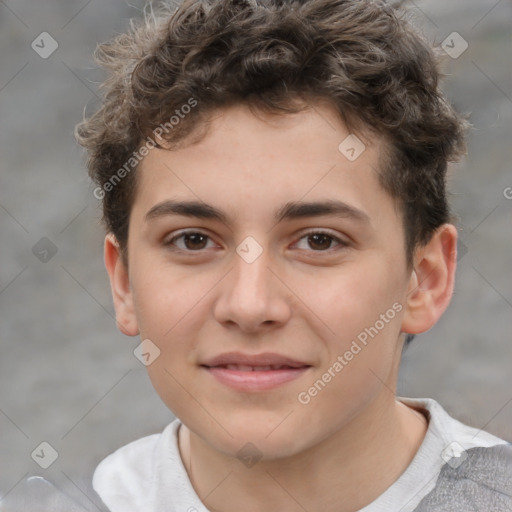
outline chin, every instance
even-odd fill
[[[245,457],[254,457],[260,460],[270,460],[290,457],[308,448],[308,443],[305,434],[312,434],[309,429],[302,433],[301,429],[291,417],[283,421],[290,412],[285,412],[278,414],[265,414],[260,411],[251,415],[243,412],[235,418],[225,415],[226,419],[222,424],[229,434],[222,427],[213,428],[205,426],[204,422],[186,422],[189,429],[218,451],[241,460]]]

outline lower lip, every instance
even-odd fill
[[[310,367],[293,368],[274,370],[252,371],[246,371],[230,370],[226,368],[218,367],[202,367],[220,382],[230,387],[240,391],[263,391],[272,389],[298,378],[304,374]]]

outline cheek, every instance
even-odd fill
[[[172,340],[176,332],[182,330],[184,325],[191,329],[190,322],[199,317],[197,312],[206,290],[211,287],[211,282],[207,278],[206,274],[199,273],[192,275],[190,269],[185,273],[174,266],[153,264],[141,267],[141,272],[133,276],[133,292],[136,311],[142,336],[159,340]]]
[[[331,314],[326,320],[336,333],[336,337],[329,337],[327,357],[313,379],[301,391],[298,407],[303,408],[304,419],[311,431],[324,431],[327,425],[333,432],[340,428],[354,417],[382,391],[383,386],[393,387],[393,370],[395,366],[397,354],[397,341],[400,333],[401,317],[403,308],[399,301],[393,300],[393,294],[387,290],[388,296],[379,295],[375,280],[369,286],[357,286],[338,299],[338,305],[329,307]]]
[[[362,389],[373,386],[379,377],[386,381],[394,363],[404,307],[403,302],[403,289],[406,285],[393,272],[392,268],[381,258],[377,261],[368,261],[368,265],[353,266],[346,274],[340,274],[331,285],[331,292],[327,295],[328,299],[315,300],[315,310],[320,312],[320,316],[335,334],[329,334],[327,348],[328,357],[323,363],[323,371],[327,371],[341,357],[342,370],[336,373],[335,384],[331,388],[340,388],[341,393],[351,393],[344,383],[350,383],[349,388]]]
[[[370,326],[398,300],[402,297],[400,281],[393,274],[392,268],[373,258],[378,261],[368,261],[368,264],[360,264],[341,269],[337,274],[328,276],[330,278],[320,288],[315,282],[316,292],[309,300],[321,317],[328,317],[328,325],[339,335],[345,339],[348,335],[354,336],[366,327]]]
[[[191,276],[190,269],[186,274],[175,267],[154,264],[134,277],[134,299],[142,339],[149,339],[155,343],[160,351],[158,358],[147,368],[148,374],[156,390],[167,405],[174,411],[190,405],[190,397],[184,388],[192,391],[193,385],[189,381],[196,369],[193,363],[196,345],[200,342],[199,330],[207,320],[209,312],[207,298],[205,294],[213,285],[206,273]]]

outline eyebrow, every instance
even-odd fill
[[[324,200],[326,201],[304,202],[288,202],[275,212],[274,219],[277,223],[287,220],[299,219],[308,217],[333,216],[352,219],[362,223],[370,224],[370,217],[363,211],[341,201],[335,200]],[[184,201],[166,200],[152,207],[146,214],[144,218],[145,222],[157,218],[172,215],[179,215],[204,219],[217,220],[231,227],[231,222],[225,212],[213,206],[203,202],[197,201]]]

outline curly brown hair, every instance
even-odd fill
[[[103,217],[107,230],[115,234],[127,263],[126,250],[130,212],[136,190],[137,164],[148,148],[155,146],[155,131],[172,147],[190,140],[190,135],[203,136],[207,130],[209,116],[216,110],[239,102],[264,112],[283,115],[307,109],[316,101],[327,100],[353,133],[376,133],[387,140],[387,151],[377,172],[380,184],[395,200],[403,219],[408,265],[412,264],[414,248],[428,242],[436,228],[451,219],[446,193],[446,174],[448,162],[457,160],[465,151],[465,131],[468,123],[447,102],[439,87],[439,55],[409,22],[403,12],[382,1],[357,0],[186,0],[177,8],[167,4],[144,10],[144,20],[130,22],[130,30],[95,48],[95,60],[110,73],[103,84],[104,96],[101,106],[90,118],[77,125],[76,138],[89,152],[88,167],[90,175],[98,186],[96,196],[103,200]]]

